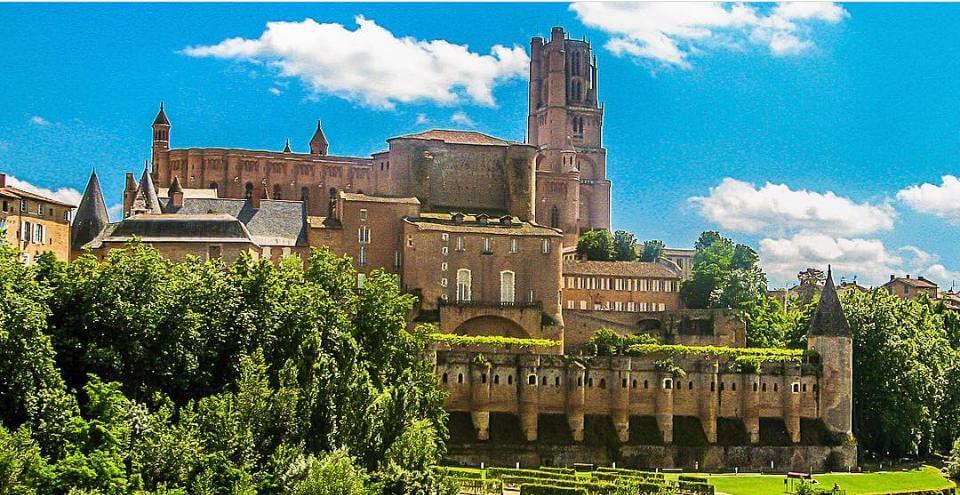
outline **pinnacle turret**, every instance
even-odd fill
[[[98,236],[109,222],[109,217],[96,171],[93,170],[76,213],[71,229],[72,233],[71,246],[73,250],[78,250]]]

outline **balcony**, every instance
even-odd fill
[[[511,308],[524,309],[529,308],[542,309],[542,301],[517,301],[511,302],[493,301],[479,301],[475,300],[467,301],[452,301],[439,299],[438,304],[441,307],[455,307],[490,308],[494,308],[513,309]]]

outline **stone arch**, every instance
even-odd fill
[[[577,165],[581,178],[590,180],[597,179],[597,174],[596,170],[597,166],[595,161],[591,158],[585,155],[580,154],[577,158]]]
[[[455,334],[478,336],[482,335],[526,338],[530,338],[530,336],[519,323],[503,316],[491,315],[482,315],[467,320],[461,323],[455,330]]]

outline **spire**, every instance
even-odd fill
[[[808,329],[808,336],[839,336],[848,337],[852,335],[845,317],[833,280],[831,267],[828,266],[827,277],[815,313]]]
[[[168,190],[168,195],[175,193],[182,193],[183,191],[179,178],[179,176],[175,176]]]
[[[144,213],[161,213],[159,201],[149,169],[149,165],[145,164],[144,171],[134,196],[131,212],[134,215]]]
[[[327,155],[329,146],[329,144],[322,129],[321,121],[317,120],[317,128],[313,136],[310,141],[311,154],[320,155]]]
[[[283,153],[289,153],[293,152],[291,150],[289,139],[286,139],[285,144],[283,151]]]
[[[153,123],[154,126],[159,125],[165,125],[169,127],[170,123],[165,113],[164,109],[164,105],[161,100],[159,111]]]
[[[98,236],[109,223],[109,217],[96,171],[93,170],[74,218],[71,229],[72,233],[71,246],[72,250],[78,250]]]

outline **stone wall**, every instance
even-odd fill
[[[448,444],[447,462],[468,466],[500,466],[513,467],[520,461],[521,467],[554,466],[571,466],[575,463],[586,463],[609,466],[615,461],[618,467],[642,469],[679,468],[687,470],[720,471],[730,472],[737,468],[742,472],[755,471],[799,471],[806,472],[843,471],[857,467],[856,445],[831,446],[792,446],[786,447],[756,446],[718,446],[696,447],[641,445],[627,445],[612,449],[602,446],[568,445],[471,443],[473,444]]]
[[[565,348],[572,353],[586,343],[595,332],[601,328],[607,328],[626,334],[648,333],[657,336],[664,344],[707,345],[730,347],[744,347],[746,343],[746,328],[734,310],[691,310],[687,309],[661,312],[635,312],[585,311],[564,309],[565,333]]]

